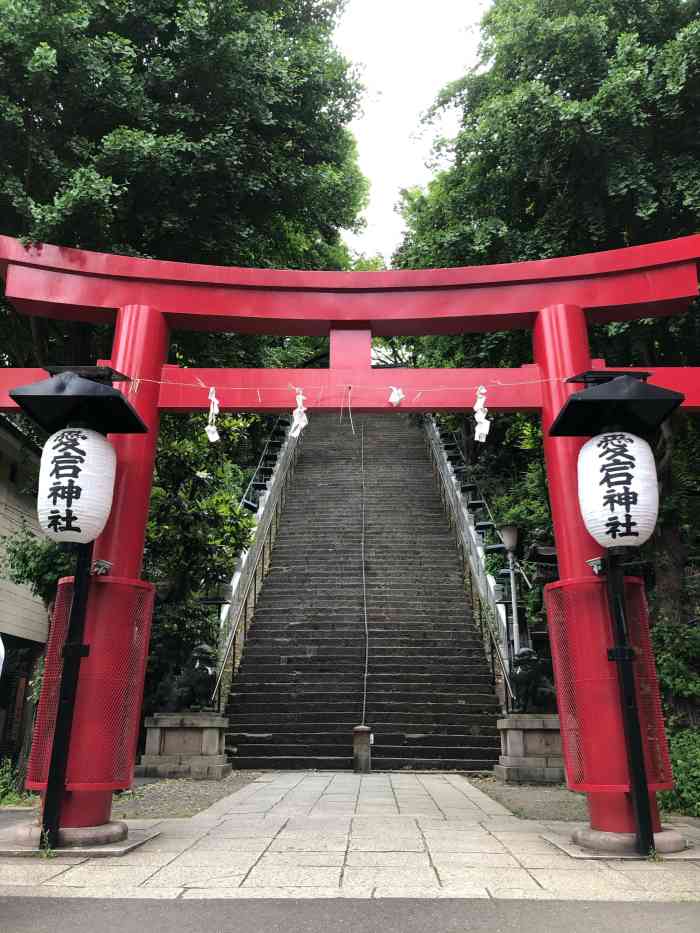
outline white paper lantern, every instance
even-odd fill
[[[593,538],[604,547],[640,546],[650,538],[656,524],[658,512],[658,485],[656,468],[652,450],[646,441],[628,432],[619,431],[602,434],[592,438],[581,449],[578,461],[578,489],[580,509],[587,529]]]
[[[116,467],[116,454],[110,442],[101,434],[93,430],[67,427],[53,434],[45,444],[42,455],[39,476],[37,510],[40,527],[46,536],[57,542],[87,543],[96,539],[105,527],[111,511]]]

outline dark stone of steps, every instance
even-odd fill
[[[367,717],[384,712],[389,713],[398,712],[409,714],[459,715],[463,712],[491,710],[497,706],[493,695],[474,694],[459,701],[450,701],[440,702],[439,694],[432,698],[430,702],[412,702],[408,700],[374,699],[367,707]],[[312,712],[320,706],[317,701],[285,697],[275,700],[271,698],[262,700],[253,700],[245,696],[238,696],[235,701],[235,708],[239,713],[263,714],[279,712],[294,712],[303,713]],[[349,712],[361,712],[362,694],[358,693],[355,697],[349,696],[341,700],[326,699],[323,703],[323,710],[342,715]]]
[[[380,756],[372,752],[372,768],[373,772],[390,771],[421,771],[434,770],[438,771],[451,770],[462,772],[478,772],[491,771],[495,762],[490,763],[479,759],[428,759],[412,758],[408,756],[395,758]]]
[[[236,745],[226,745],[227,753],[235,760],[241,756],[250,757],[248,756],[261,757],[265,756],[284,757],[343,757],[352,758],[353,753],[352,740],[352,734],[345,735],[345,743],[326,743],[323,736],[319,737],[309,744],[302,742],[285,743],[274,746],[253,741],[245,741]]]
[[[235,768],[243,770],[326,770],[330,771],[343,770],[353,770],[353,757],[318,757],[290,756],[286,757],[278,756],[242,756],[238,755],[230,757],[230,763]]]
[[[416,760],[429,759],[454,759],[463,758],[482,761],[482,765],[492,766],[497,760],[499,756],[498,750],[479,746],[443,746],[439,744],[428,746],[388,745],[375,739],[375,743],[372,750],[373,763],[382,758],[407,756]]]
[[[371,718],[373,727],[390,726],[393,730],[410,727],[414,730],[425,729],[426,726],[437,727],[452,726],[467,731],[473,728],[481,730],[491,728],[496,732],[494,714],[464,710],[459,713],[449,714],[406,711],[374,712]],[[334,711],[307,710],[302,712],[285,710],[272,713],[263,720],[258,711],[243,713],[237,709],[229,714],[230,726],[233,731],[241,731],[255,726],[255,731],[260,731],[264,721],[271,727],[276,724],[281,727],[289,723],[302,723],[306,732],[312,724],[348,723],[353,727],[359,723],[355,716],[343,716]]]
[[[376,676],[388,673],[423,674],[437,675],[443,672],[447,675],[453,674],[460,675],[468,675],[470,671],[483,671],[484,666],[476,662],[472,664],[447,664],[439,659],[432,664],[401,662],[388,662],[384,663],[372,660],[370,674]],[[338,670],[338,662],[322,657],[314,659],[289,659],[281,658],[275,663],[256,664],[255,670],[261,673],[277,673],[286,668],[300,672],[333,673]],[[352,664],[348,663],[343,663],[343,671],[364,674],[364,663],[360,661]]]
[[[282,691],[292,684],[312,683],[319,686],[323,685],[328,686],[335,684],[362,684],[362,674],[342,672],[317,672],[310,676],[308,672],[300,672],[292,670],[275,670],[272,674],[249,672],[239,674],[236,679],[236,685],[261,684]],[[462,674],[447,676],[441,673],[436,675],[428,674],[418,675],[408,672],[401,674],[369,674],[368,683],[381,688],[407,684],[422,689],[429,685],[431,689],[446,688],[459,688],[473,684],[491,684],[491,676],[478,670],[468,675]]]
[[[300,684],[279,686],[273,690],[272,685],[248,684],[237,682],[231,692],[232,703],[238,698],[259,701],[276,698],[281,700],[300,699],[321,701],[324,696],[330,701],[339,700],[356,692],[363,693],[362,681],[358,680],[357,684]],[[368,684],[367,696],[376,700],[408,701],[412,697],[417,701],[430,702],[430,696],[443,703],[451,700],[457,702],[466,697],[491,695],[490,685],[471,683],[463,685],[443,685],[442,690],[430,685],[417,685],[413,682],[386,686],[380,686],[373,682]]]
[[[414,659],[429,663],[436,659],[444,659],[454,664],[458,658],[478,661],[483,658],[483,651],[480,646],[464,647],[457,645],[446,647],[430,647],[415,644],[400,646],[383,646],[371,645],[371,654],[372,662],[389,662],[398,657],[406,663]],[[363,645],[334,647],[321,644],[312,643],[305,647],[292,644],[285,646],[252,643],[246,650],[246,656],[249,661],[274,657],[286,657],[287,663],[294,658],[306,659],[314,657],[323,657],[329,659],[335,659],[339,662],[346,660],[351,662],[364,657],[365,649]]]
[[[364,428],[365,498],[365,578],[370,667],[367,688],[367,715],[375,734],[374,768],[488,770],[498,753],[497,708],[481,636],[473,626],[454,539],[445,518],[419,426],[399,412],[385,417],[355,415],[355,424]],[[352,768],[351,732],[361,716],[365,651],[361,511],[360,439],[333,414],[314,413],[305,432],[291,490],[228,708],[231,725],[226,744],[235,767],[346,769]]]
[[[256,732],[252,730],[226,733],[226,745],[241,747],[250,743],[279,750],[280,746],[289,743],[291,734],[294,738],[294,744],[309,746],[325,745],[352,746],[352,726],[348,725],[337,731],[293,732]],[[483,749],[498,753],[500,749],[500,739],[495,736],[476,737],[472,735],[460,734],[451,735],[433,732],[427,733],[409,734],[397,732],[387,732],[373,727],[375,743],[381,743],[382,747],[405,746],[409,748],[417,747],[422,748],[427,747]]]

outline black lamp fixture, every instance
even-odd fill
[[[123,381],[126,377],[107,367],[83,367],[77,372],[71,370],[59,372],[47,379],[10,390],[9,394],[26,415],[47,432],[52,433],[68,426],[80,426],[90,428],[104,434],[113,433],[147,433],[147,427],[134,408],[121,392],[101,380]],[[90,370],[90,379],[78,374]]]
[[[684,394],[646,383],[649,372],[626,373],[598,371],[589,371],[570,378],[568,383],[583,383],[589,387],[570,396],[565,403],[551,427],[549,432],[550,436],[593,436],[610,430],[621,429],[643,436],[654,432],[684,400]]]

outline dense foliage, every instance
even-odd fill
[[[439,144],[452,161],[424,190],[405,191],[402,205],[408,229],[394,260],[401,267],[430,267],[517,261],[627,246],[697,232],[700,215],[700,185],[696,168],[700,151],[700,14],[697,0],[657,0],[643,4],[623,0],[496,0],[482,22],[481,64],[444,90],[435,108],[456,107],[461,119],[456,140]],[[678,415],[661,430],[656,449],[663,494],[659,526],[643,555],[652,563],[654,636],[661,682],[673,730],[696,722],[700,685],[700,488],[696,465],[700,456],[699,419]],[[473,445],[468,425],[462,425],[474,476],[487,492],[498,519],[518,522],[526,540],[553,544],[539,425],[526,415],[496,416],[486,445]],[[695,307],[684,316],[592,327],[592,354],[616,365],[700,365],[700,316]],[[516,366],[533,360],[529,333],[512,332],[408,339],[402,348],[419,364],[437,366]],[[696,781],[678,793],[698,796],[697,767],[679,767],[679,782]],[[689,740],[674,739],[674,754],[692,755]]]
[[[260,267],[339,268],[351,262],[339,230],[355,226],[367,185],[357,166],[354,142],[346,127],[358,106],[359,86],[351,68],[332,45],[331,34],[342,0],[0,0],[0,232],[29,240],[164,259]],[[162,421],[144,573],[159,584],[152,653],[152,685],[169,666],[181,664],[193,644],[211,636],[216,614],[199,601],[232,572],[233,558],[247,538],[250,520],[236,507],[269,424],[261,418],[226,418],[221,421],[222,444],[208,445],[201,416]],[[111,328],[22,318],[0,299],[0,362],[4,365],[86,362],[110,356]],[[172,362],[213,366],[312,365],[327,352],[323,341],[176,332],[171,347]],[[21,536],[10,546],[15,576],[32,581],[38,593],[50,600],[49,563],[56,573],[67,561],[51,547]]]
[[[695,817],[700,817],[700,734],[697,729],[681,729],[672,734],[670,740],[670,747],[676,786],[673,791],[665,792],[661,795],[661,801],[665,808],[682,812]]]
[[[449,265],[542,258],[654,241],[694,230],[700,210],[700,188],[696,168],[700,148],[698,90],[700,79],[700,23],[697,0],[657,0],[641,3],[628,0],[496,0],[482,23],[482,64],[444,91],[438,106],[456,106],[461,114],[461,129],[454,144],[454,166],[434,179],[426,193],[409,192],[404,203],[410,230],[397,255],[403,266]]]
[[[353,140],[344,128],[355,112],[357,89],[346,64],[328,41],[337,3],[326,0],[140,0],[2,0],[0,7],[0,120],[4,148],[0,175],[0,209],[4,233],[18,232],[35,240],[163,258],[230,264],[306,267],[335,266],[343,259],[337,228],[353,226],[364,184],[355,163]]]

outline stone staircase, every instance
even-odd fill
[[[352,728],[361,722],[365,649],[361,550],[362,530],[361,435],[364,439],[365,489],[365,542],[369,669],[366,722],[374,732],[372,769],[491,769],[500,750],[496,724],[499,711],[481,641],[469,617],[457,551],[433,478],[421,427],[403,413],[354,417],[355,436],[346,418],[312,412],[279,532],[227,710],[231,722],[226,747],[234,768],[352,768]]]

